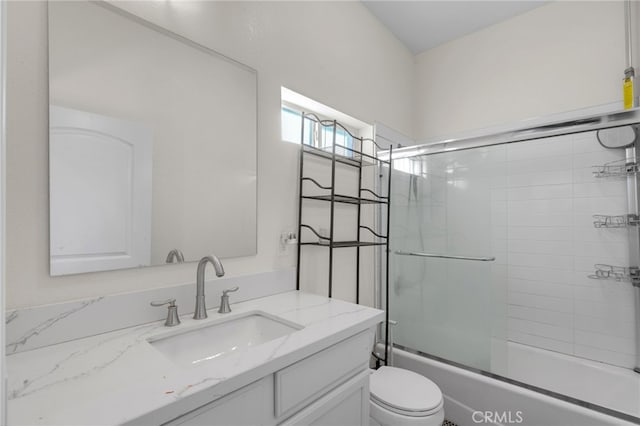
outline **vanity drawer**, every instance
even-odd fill
[[[369,357],[372,347],[373,331],[366,331],[342,341],[320,352],[298,362],[275,373],[275,416],[280,418],[296,411],[347,380],[359,372],[367,369]]]

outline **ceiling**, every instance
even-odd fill
[[[481,0],[471,1],[443,1],[363,0],[364,5],[400,40],[415,54],[425,51],[451,40],[455,39],[523,13],[547,3],[541,0],[527,1],[514,0],[508,1],[485,1]]]

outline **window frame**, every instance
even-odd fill
[[[287,142],[301,144],[305,144],[321,150],[331,150],[333,143],[333,126],[324,126],[318,122],[307,118],[303,118],[310,124],[308,135],[305,122],[305,133],[302,142],[298,136],[294,142],[284,138],[284,132],[282,126],[284,125],[283,114],[295,114],[301,121],[302,117],[302,108],[296,105],[286,102],[282,102],[280,111],[281,113],[281,139]],[[336,126],[336,154],[345,157],[350,158],[354,158],[354,141],[360,137],[355,135],[359,132],[350,126],[346,126],[342,123],[338,122],[341,126]],[[322,120],[334,121],[333,118],[324,116],[313,111],[309,111],[305,113],[312,113]],[[338,143],[339,138],[343,139],[344,143]]]

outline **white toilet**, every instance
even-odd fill
[[[370,377],[370,426],[441,426],[444,420],[444,412],[442,392],[434,382],[414,372],[400,368],[383,366],[374,372]]]

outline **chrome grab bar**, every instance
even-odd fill
[[[495,261],[496,257],[480,257],[458,256],[454,256],[441,254],[431,253],[408,252],[402,251],[394,251],[394,253],[400,255],[413,256],[435,258],[454,259],[459,260],[482,261],[488,262]]]

